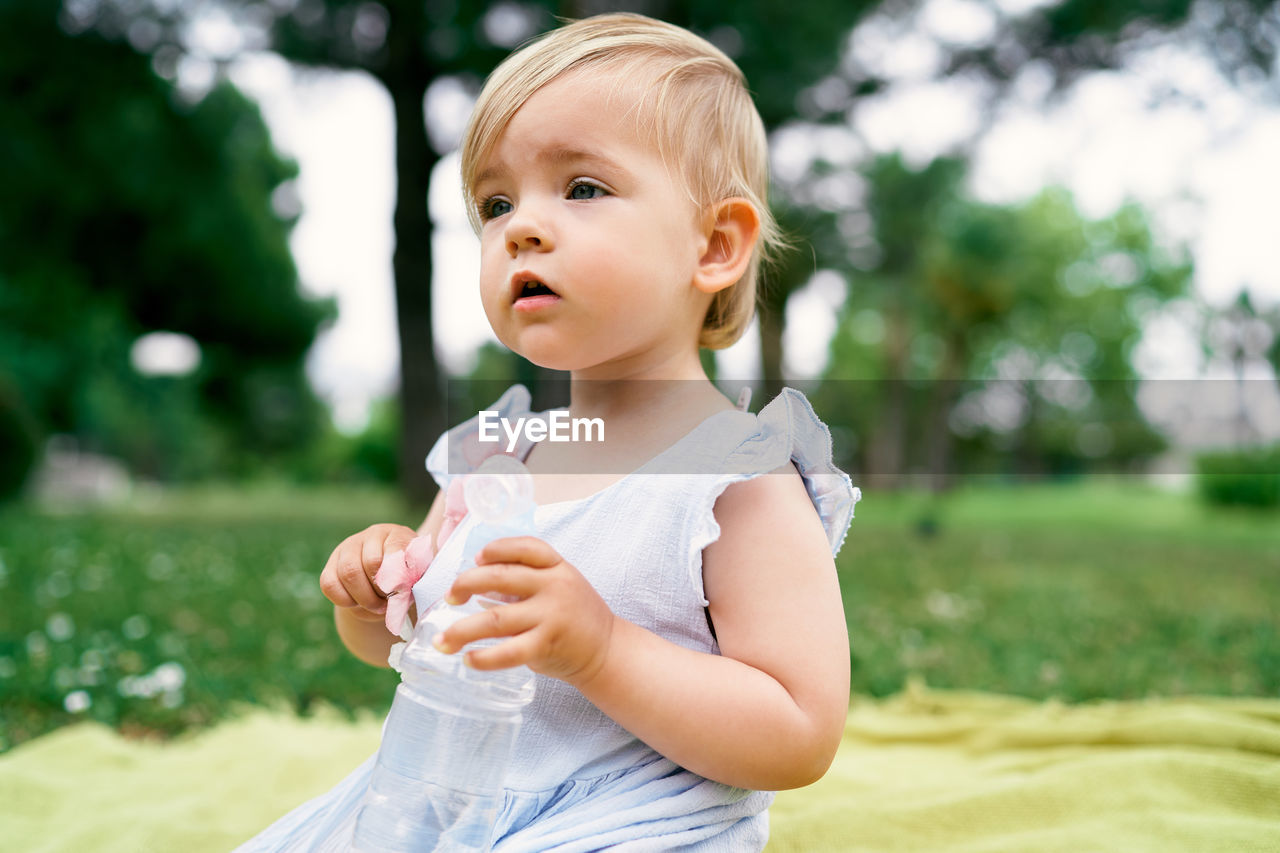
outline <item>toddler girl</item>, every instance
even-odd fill
[[[464,516],[412,590],[419,613],[442,596],[456,603],[480,593],[501,593],[509,603],[456,623],[433,641],[449,654],[480,638],[505,638],[497,645],[465,653],[468,665],[481,670],[526,665],[538,674],[535,698],[526,710],[493,839],[495,851],[590,850],[761,850],[766,840],[769,791],[807,785],[825,773],[840,740],[850,691],[848,641],[834,561],[859,493],[831,463],[829,434],[801,393],[788,389],[754,416],[735,407],[710,384],[699,362],[699,347],[725,347],[740,335],[752,316],[757,268],[777,237],[766,203],[767,163],[764,130],[736,66],[715,47],[679,28],[636,15],[607,15],[566,25],[513,54],[488,78],[461,149],[463,182],[482,247],[480,286],[486,316],[503,344],[538,365],[570,372],[570,418],[600,418],[607,441],[533,444],[526,436],[513,449],[534,474],[538,536],[494,541],[461,573],[460,552],[471,522]],[[360,659],[383,666],[397,637],[383,624],[388,599],[373,581],[383,558],[420,536],[435,542],[446,518],[438,498],[419,530],[383,523],[351,536],[337,547],[320,576],[342,640]],[[344,850],[371,770],[371,759],[331,792],[289,813],[242,850]],[[479,463],[476,418],[442,435],[426,461],[443,490]],[[492,408],[509,421],[536,417],[524,388],[515,385]]]

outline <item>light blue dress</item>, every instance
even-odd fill
[[[718,412],[638,470],[585,498],[537,506],[535,517],[539,535],[584,574],[616,614],[685,647],[712,654],[719,650],[707,620],[702,578],[702,550],[718,538],[719,528],[712,511],[716,499],[730,483],[765,475],[792,460],[800,472],[835,554],[843,542],[861,492],[832,463],[830,434],[801,392],[787,388],[756,415],[743,411]],[[758,851],[765,846],[772,793],[739,789],[705,779],[669,761],[612,721],[566,683],[537,675],[535,698],[526,709],[494,834],[494,853],[612,849],[630,851]],[[372,756],[330,792],[299,806],[237,851],[345,851],[373,764]],[[442,487],[476,467],[476,418],[442,435],[427,458],[427,467]],[[456,575],[471,519],[464,519],[413,591],[420,612],[444,594]],[[490,407],[507,419],[532,416],[528,391],[517,384]],[[522,441],[515,451],[523,459],[532,446]]]

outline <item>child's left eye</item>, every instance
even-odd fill
[[[568,192],[568,197],[573,200],[588,200],[604,196],[608,192],[602,187],[593,183],[583,182],[576,182],[570,185]]]

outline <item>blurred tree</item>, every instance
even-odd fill
[[[1217,357],[1224,359],[1230,364],[1236,385],[1236,410],[1234,434],[1231,438],[1237,445],[1248,445],[1258,442],[1269,430],[1264,431],[1254,421],[1250,406],[1247,376],[1256,368],[1274,359],[1280,351],[1280,344],[1276,340],[1278,330],[1272,326],[1270,317],[1256,308],[1248,290],[1243,289],[1232,304],[1222,309],[1209,308],[1206,315],[1201,344],[1204,355],[1210,359]]]
[[[918,15],[927,4],[914,0],[877,3],[871,40],[907,35],[926,37],[916,42],[917,58],[931,69],[926,76],[975,80],[986,84],[989,104],[995,105],[1029,68],[1047,79],[1051,92],[1062,94],[1081,78],[1098,70],[1120,70],[1137,55],[1168,47],[1209,57],[1228,82],[1252,92],[1280,95],[1280,0],[1152,0],[1131,4],[1084,0],[1051,0],[1015,13],[985,5],[971,9],[965,23],[980,22],[983,35],[947,30],[941,22],[921,27]],[[851,39],[836,69],[820,85],[800,94],[800,113],[806,120],[843,120],[859,99],[882,91],[894,83],[890,69],[860,53]],[[1171,99],[1194,97],[1178,89],[1175,77],[1161,96]]]
[[[1062,89],[1092,70],[1121,68],[1135,53],[1174,43],[1208,54],[1233,84],[1251,86],[1275,77],[1280,46],[1280,4],[1273,0],[1149,0],[1135,4],[1105,3],[1100,0],[1065,0],[1040,6],[1020,16],[1001,16],[989,43],[952,49],[944,73],[978,72],[992,80],[1009,84],[1027,63],[1035,62],[1052,70],[1056,87]]]
[[[861,270],[850,270],[856,283],[844,307],[827,376],[842,381],[823,391],[830,406],[868,438],[860,468],[882,483],[895,484],[911,469],[930,473],[934,485],[944,485],[953,466],[956,431],[967,437],[967,465],[973,466],[984,447],[1012,451],[1023,472],[1050,472],[1102,463],[1121,464],[1157,451],[1161,445],[1136,408],[1130,352],[1139,340],[1144,317],[1165,301],[1187,293],[1191,269],[1184,259],[1168,255],[1153,238],[1143,210],[1131,205],[1098,222],[1082,218],[1065,192],[1050,189],[1025,204],[1004,206],[976,202],[963,192],[964,163],[943,158],[915,171],[896,156],[885,156],[868,166],[865,216],[880,252]],[[1002,404],[1013,414],[997,417]]]
[[[894,226],[875,228],[881,240],[889,232],[900,234],[904,245],[884,245],[871,238],[872,223],[864,218],[867,210],[849,199],[862,194],[860,186],[842,199],[822,198],[822,189],[866,166],[872,147],[858,135],[856,120],[862,103],[902,82],[907,88],[945,79],[959,80],[982,94],[984,110],[975,120],[969,136],[953,143],[950,155],[962,161],[995,119],[1005,98],[1046,87],[1045,103],[1066,92],[1078,80],[1095,71],[1120,69],[1141,53],[1162,50],[1210,56],[1228,81],[1251,93],[1280,95],[1277,49],[1280,44],[1280,3],[1275,0],[1151,0],[1137,4],[1108,4],[1090,0],[1058,0],[1011,13],[998,4],[970,4],[950,17],[927,14],[939,9],[915,0],[880,3],[864,13],[830,74],[796,94],[796,117],[783,128],[788,139],[808,138],[797,147],[808,159],[807,169],[782,181],[781,192],[797,205],[818,205],[836,213],[847,260],[857,274],[872,268],[881,273],[914,251],[912,229],[926,224],[931,214],[907,199],[898,210],[881,209],[880,214],[904,218]],[[901,360],[901,304],[890,295],[884,320],[887,350]],[[1178,90],[1179,77],[1171,74],[1152,98],[1193,99],[1196,95]],[[921,171],[917,192],[930,181],[944,182],[941,163]],[[892,439],[882,438],[882,449],[896,457]],[[1031,84],[1020,92],[1014,89],[1022,81]],[[891,47],[899,43],[911,46],[895,52]],[[968,31],[950,27],[956,23],[968,26]]]
[[[786,249],[763,272],[758,300],[759,306],[759,339],[761,350],[761,371],[764,399],[771,399],[779,393],[785,383],[783,340],[787,304],[791,297],[811,280],[817,270],[841,266],[843,255],[835,213],[815,205],[798,204],[782,196],[775,195],[771,207],[788,242]]]
[[[39,0],[10,0],[0,10],[7,46],[0,56],[0,186],[0,374],[7,374],[33,418],[45,431],[73,433],[90,445],[124,456],[144,473],[161,476],[209,467],[194,458],[221,445],[263,454],[279,451],[314,432],[323,412],[305,380],[301,360],[333,306],[301,297],[287,239],[292,221],[272,208],[297,168],[276,155],[256,107],[225,82],[195,105],[184,103],[136,51],[93,34],[71,38],[55,24],[54,7]],[[151,329],[185,333],[200,343],[201,359],[197,371],[186,379],[141,376],[130,363],[130,348],[138,337]]]
[[[1280,383],[1280,305],[1277,305],[1264,315],[1264,319],[1268,326],[1271,336],[1271,344],[1267,351],[1266,356],[1272,367],[1273,375],[1279,385]]]
[[[459,3],[448,0],[322,0],[284,4],[275,0],[225,0],[221,4],[88,0],[74,5],[75,26],[126,38],[153,53],[161,67],[175,69],[182,53],[200,52],[192,22],[213,9],[229,10],[240,27],[241,44],[215,59],[227,64],[238,49],[271,47],[291,61],[306,66],[367,71],[385,86],[395,106],[397,187],[394,268],[400,345],[401,387],[401,484],[413,498],[426,499],[432,487],[420,464],[435,437],[447,426],[442,373],[435,354],[430,283],[433,265],[427,199],[431,171],[458,140],[434,138],[427,132],[426,104],[433,86],[478,89],[480,80],[518,43],[556,24],[556,16],[572,18],[625,9],[668,20],[704,34],[738,61],[751,84],[766,125],[774,127],[793,114],[795,93],[830,70],[844,34],[872,2],[821,0],[782,16],[765,0],[726,4],[714,0],[617,2],[606,0]],[[792,276],[774,286],[775,299],[787,294],[797,280]]]
[[[20,493],[38,456],[38,427],[12,381],[0,372],[0,503]]]
[[[1035,376],[1037,370],[1059,370],[1045,348],[1056,334],[1077,354],[1088,352],[1093,373],[1066,373],[1112,379],[1091,381],[1092,409],[1107,406],[1111,432],[1098,425],[1080,435],[1082,413],[1048,430],[1035,386],[1013,395],[1031,412],[1022,429],[987,440],[1022,451],[1021,465],[1059,470],[1151,451],[1155,439],[1134,409],[1129,351],[1136,339],[1131,318],[1187,284],[1188,268],[1182,261],[1162,259],[1160,268],[1142,265],[1148,250],[1157,254],[1143,213],[1132,206],[1115,215],[1114,245],[1088,237],[1082,254],[1067,235],[1082,230],[1094,236],[1102,224],[1081,222],[1073,210],[1059,228],[1023,229],[1003,220],[1029,221],[1031,209],[952,205],[966,152],[984,133],[1002,99],[1023,79],[1048,80],[1049,99],[1096,69],[1119,69],[1141,52],[1168,47],[1211,56],[1229,81],[1247,90],[1276,92],[1276,48],[1280,41],[1280,2],[1155,2],[1110,6],[1090,0],[1061,0],[1014,14],[989,6],[973,7],[968,19],[991,24],[985,35],[950,31],[919,2],[881,3],[849,41],[834,72],[797,97],[799,120],[785,129],[791,138],[809,135],[807,170],[784,181],[785,194],[803,204],[844,172],[847,184],[859,168],[871,187],[856,182],[833,206],[846,257],[834,265],[849,277],[851,297],[832,351],[832,375],[890,378],[885,389],[868,382],[845,384],[843,404],[853,422],[865,424],[859,454],[892,483],[908,470],[947,471],[953,439],[941,412],[953,411],[964,390],[962,382],[933,381],[934,377],[977,377],[1001,355],[1008,375]],[[900,72],[909,87],[944,78],[962,79],[984,93],[986,110],[967,139],[956,141],[952,166],[942,159],[915,171],[890,157],[866,164],[870,146],[858,136],[854,119],[861,101],[894,85]],[[1082,287],[1069,310],[1017,284],[1024,271],[1038,269]],[[911,72],[896,71],[883,46],[903,37],[913,45]],[[1100,268],[1127,276],[1136,268],[1135,285],[1094,287],[1082,282]],[[1057,242],[1031,241],[1019,257],[1010,242],[1064,231]],[[1028,439],[1036,429],[1059,450],[1034,449]],[[907,448],[928,448],[928,459],[907,460]],[[1170,88],[1156,97],[1185,97],[1170,77]],[[1074,312],[1096,317],[1096,326],[1082,325]],[[830,141],[835,130],[844,135],[843,149]]]

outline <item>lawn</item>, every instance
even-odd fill
[[[931,684],[1068,700],[1187,694],[1280,695],[1280,515],[1205,509],[1192,498],[1125,481],[1050,487],[970,487],[937,502],[918,494],[867,495],[838,561],[850,629],[854,692],[879,696],[897,692],[911,678]],[[257,489],[167,493],[145,496],[128,508],[93,512],[53,512],[15,506],[0,512],[0,751],[76,719],[95,718],[133,735],[161,736],[211,724],[251,702],[306,712],[318,706],[384,709],[391,700],[395,674],[364,666],[346,655],[332,631],[331,609],[315,585],[319,569],[337,540],[375,520],[418,521],[388,493]]]
[[[1193,498],[1121,481],[1063,486],[967,489],[936,505],[921,495],[894,495],[866,500],[838,562],[850,629],[855,691],[879,695],[898,691],[906,678],[919,677],[931,686],[965,688],[1067,700],[1194,694],[1280,696],[1280,514],[1208,509]]]

